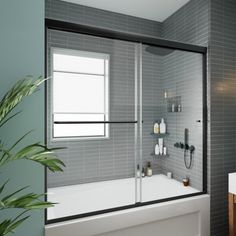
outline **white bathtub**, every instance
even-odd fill
[[[135,204],[135,178],[128,178],[126,179],[122,179],[98,182],[76,185],[48,189],[48,201],[60,203],[53,208],[49,208],[48,213],[48,220],[58,218],[85,213],[124,206]],[[184,188],[183,184],[173,179],[169,179],[164,175],[160,174],[149,177],[142,178],[142,196],[138,195],[138,201],[145,202],[163,199],[178,196],[195,193],[200,191],[189,186]],[[138,191],[139,189],[139,183],[138,186]]]
[[[94,235],[107,236],[206,236],[210,236],[209,196],[205,194],[197,196],[149,205],[98,215],[46,225],[45,230],[45,236],[90,236]],[[49,210],[49,219],[98,210],[131,204],[135,202],[135,194],[134,179],[122,179],[117,180],[70,186],[49,189],[52,194],[49,195],[49,201],[58,201],[62,203]],[[199,192],[195,189],[190,187],[185,187],[179,182],[173,179],[169,179],[163,175],[156,175],[150,178],[146,177],[142,179],[143,183],[143,191],[142,202],[172,197],[180,195],[189,194]]]
[[[209,214],[210,199],[208,195],[202,195],[166,202],[119,211],[84,218],[47,225],[45,228],[45,236],[90,236],[94,235],[101,236],[179,236],[210,236],[210,212]]]

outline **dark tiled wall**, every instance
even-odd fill
[[[129,151],[133,148],[134,134],[134,127],[119,127],[116,125],[112,128],[111,136],[111,140],[107,141],[81,142],[62,142],[56,145],[66,146],[68,150],[64,150],[58,154],[65,162],[67,166],[65,172],[48,176],[49,187],[65,185],[120,178],[134,176],[134,151]],[[111,94],[111,99],[116,100],[122,105],[119,107],[115,107],[113,101],[111,102],[113,109],[111,113],[113,120],[122,119],[132,119],[132,115],[127,117],[127,111],[133,111],[130,108],[121,104],[127,104],[126,98],[133,101],[134,97],[133,93],[128,90],[134,89],[134,85],[132,81],[134,77],[134,44],[129,44],[129,50],[120,41],[112,44],[112,40],[94,40],[90,37],[79,37],[73,34],[61,33],[53,31],[47,36],[51,46],[75,48],[75,49],[88,50],[94,49],[95,51],[104,50],[115,56],[113,63],[116,68],[111,75],[114,79]],[[56,0],[46,0],[46,17],[76,23],[85,24],[141,34],[153,36],[160,36],[161,32],[161,24],[157,22],[87,7]],[[146,96],[153,94],[153,102],[148,105],[150,107],[145,106],[152,122],[147,125],[144,137],[144,158],[143,163],[145,166],[147,161],[152,161],[150,154],[153,150],[156,141],[149,135],[153,128],[153,121],[157,116],[155,112],[156,105],[154,100],[159,96],[156,92],[159,88],[157,78],[160,73],[159,60],[157,57],[147,53],[144,59],[147,66],[144,72],[146,82],[144,87]],[[160,165],[154,161],[153,164],[154,173],[160,173]]]
[[[184,176],[190,177],[191,185],[197,189],[202,191],[202,124],[195,121],[202,120],[202,88],[201,84],[202,78],[202,58],[201,54],[169,50],[157,49],[154,47],[149,47],[149,51],[164,53],[170,53],[167,55],[158,55],[152,54],[146,51],[147,46],[143,45],[143,60],[143,136],[143,154],[144,164],[148,160],[152,162],[154,167],[157,172],[166,174],[167,171],[171,171],[176,179],[181,181]],[[164,139],[164,143],[168,151],[169,157],[160,157],[148,158],[147,154],[154,151],[154,146],[159,141],[157,137],[150,135],[153,129],[153,122],[157,120],[160,121],[163,116],[167,125],[167,130],[169,134]],[[174,142],[184,142],[184,129],[189,128],[189,143],[195,146],[196,150],[193,157],[193,164],[190,170],[186,169],[184,162],[184,154],[182,150],[174,148]],[[181,112],[176,113],[168,112],[168,100],[177,96],[181,96]],[[154,69],[158,64],[160,68],[158,74],[153,73]],[[169,98],[165,100],[164,95],[165,90]],[[186,159],[189,161],[189,152]]]
[[[187,43],[204,46],[208,46],[209,42],[210,18],[210,0],[191,0],[185,5],[172,15],[163,22],[162,23],[161,37],[166,39],[184,42]],[[210,167],[209,163],[211,162],[210,157],[210,148],[211,144],[210,139],[210,123],[209,122],[208,129],[208,190],[210,193]],[[210,96],[208,96],[208,121],[210,121],[210,100]],[[208,93],[210,90],[210,80],[208,77],[208,89]],[[208,65],[209,68],[209,62]]]
[[[212,227],[212,235],[217,236],[223,236],[228,235],[228,224],[227,220],[228,218],[227,211],[228,173],[236,171],[236,101],[236,1],[232,0],[225,0],[223,1],[215,0],[211,2],[211,24],[210,33],[209,56],[211,87],[210,93],[211,101],[211,160],[210,164],[211,186],[211,211],[212,215],[211,219]]]
[[[162,24],[150,21],[146,21],[146,26],[140,28],[141,20],[127,16],[120,18],[118,14],[111,14],[110,17],[101,10],[97,10],[96,19],[96,23],[103,27],[107,27],[116,28],[125,31],[142,33],[155,36],[160,36],[167,39],[202,45],[206,46],[209,45],[208,63],[208,107],[209,115],[208,146],[208,190],[211,194],[211,228],[213,236],[223,236],[227,235],[227,173],[236,170],[235,146],[236,132],[235,116],[236,112],[235,108],[236,94],[235,90],[236,83],[235,79],[236,53],[236,27],[235,23],[236,9],[235,0],[192,0],[191,1],[162,23]],[[46,0],[46,17],[71,21],[81,23],[93,24],[85,13],[84,8],[76,9],[72,5],[54,0]],[[97,20],[102,16],[103,20]]]
[[[102,27],[111,29],[116,30],[130,32],[147,35],[154,36],[160,36],[161,32],[161,23],[154,21],[139,18],[107,11],[102,10],[88,7],[79,5],[57,0],[45,0],[45,17],[59,20],[82,24],[90,25],[98,27]]]
[[[134,136],[133,127],[119,127],[116,125],[111,125],[111,139],[107,141],[86,141],[62,142],[55,144],[68,147],[67,149],[59,152],[59,156],[63,159],[67,166],[65,172],[48,176],[49,187],[74,184],[112,179],[130,177],[134,175]],[[182,129],[177,132],[172,132],[172,141],[164,140],[168,147],[170,155],[169,159],[154,158],[150,155],[154,150],[157,139],[150,135],[153,129],[153,123],[163,117],[167,118],[170,114],[165,114],[166,108],[163,98],[164,92],[161,77],[169,78],[170,72],[171,71],[173,75],[178,74],[183,78],[188,78],[183,76],[194,63],[190,63],[189,67],[185,65],[179,65],[179,70],[170,70],[168,63],[171,63],[172,67],[176,69],[177,57],[168,57],[158,56],[150,53],[145,50],[146,46],[144,44],[143,49],[143,121],[143,165],[145,166],[148,160],[152,162],[154,173],[162,173],[168,171],[173,171],[175,178],[181,179],[184,175],[188,174],[192,180],[191,184],[201,191],[201,178],[202,174],[201,161],[201,152],[198,147],[194,169],[187,171],[183,167],[183,156],[179,157],[173,149],[173,142],[176,141],[176,137],[182,138],[183,131]],[[134,44],[102,39],[56,31],[51,31],[48,35],[49,47],[66,47],[74,49],[99,51],[108,53],[112,55],[111,62],[114,66],[114,70],[111,69],[112,84],[111,89],[111,120],[116,120],[133,119],[133,103],[134,96],[133,92],[134,86]],[[161,30],[160,23],[149,21],[141,19],[108,12],[58,1],[52,0],[46,1],[46,17],[86,24],[95,24],[104,27],[116,28],[117,17],[127,18],[126,24],[117,28],[117,30],[129,30],[132,28],[132,32],[147,34],[154,36],[160,35]],[[168,124],[170,131],[172,126],[175,131],[176,123],[176,116],[172,124]],[[168,91],[173,90],[173,83],[168,85],[165,82],[165,87],[170,87]],[[136,31],[135,25],[143,26]],[[182,89],[179,94],[186,93],[185,89]],[[178,122],[184,125],[184,120]],[[104,16],[106,21],[101,20]],[[166,70],[160,69],[164,66]],[[191,102],[195,105],[195,100]],[[174,86],[176,90],[176,82]],[[130,104],[129,108],[126,104]]]
[[[236,2],[233,0],[192,0],[161,24],[151,21],[147,21],[143,25],[139,19],[126,16],[122,17],[117,14],[105,15],[103,11],[97,10],[98,13],[94,16],[96,24],[102,27],[107,27],[116,28],[123,31],[136,32],[156,36],[160,36],[167,39],[202,45],[206,46],[209,45],[208,63],[208,108],[209,113],[208,147],[208,190],[211,195],[211,230],[213,236],[223,236],[227,235],[227,173],[236,170],[235,146],[236,132],[235,116],[236,112],[235,108],[236,64],[235,60],[236,54],[236,29],[235,23],[236,21]],[[46,17],[88,24],[94,24],[94,20],[91,21],[83,8],[79,9],[75,9],[73,5],[55,0],[46,0]],[[100,21],[100,16],[104,19]]]
[[[172,40],[183,42],[200,45],[207,46],[208,42],[209,28],[209,0],[192,0],[185,5],[172,15],[163,22],[161,28],[161,37]]]
[[[176,126],[176,116],[171,125],[170,114],[165,113],[166,107],[163,103],[163,90],[162,86],[169,87],[169,92],[173,87],[173,83],[168,85],[163,83],[161,76],[169,79],[170,71],[177,74],[186,74],[187,70],[183,70],[183,65],[179,67],[179,70],[169,70],[168,62],[172,64],[172,68],[176,68],[173,64],[177,63],[176,56],[172,57],[162,57],[146,52],[144,44],[143,51],[143,117],[144,121],[143,128],[143,166],[148,161],[152,161],[154,173],[173,171],[176,178],[180,179],[186,174],[191,177],[193,186],[201,191],[201,150],[197,155],[193,170],[187,172],[183,166],[183,159],[182,155],[178,156],[173,148],[173,143],[177,137],[182,140],[183,131],[182,129],[177,132],[172,132],[172,141],[165,140],[171,156],[169,159],[159,159],[149,156],[153,151],[157,140],[150,135],[153,129],[153,121],[162,119],[162,117],[169,118],[170,124],[168,124],[170,131],[172,126],[174,131]],[[133,141],[134,135],[128,128],[126,132],[117,132],[118,127],[112,127],[115,131],[111,133],[111,141],[77,142],[63,142],[59,143],[69,148],[60,152],[60,156],[68,166],[63,174],[49,175],[49,187],[65,185],[133,176],[134,160],[133,153],[121,147],[133,148],[133,144],[122,138],[122,134],[129,137]],[[77,23],[90,24],[103,27],[116,28],[117,30],[130,31],[155,36],[159,36],[164,27],[160,23],[108,12],[55,0],[48,0],[46,3],[46,17],[62,20],[66,20]],[[134,47],[130,52],[130,58],[121,58],[123,48],[121,43],[111,44],[112,40],[100,40],[85,36],[51,31],[48,37],[50,46],[75,48],[76,49],[101,51],[105,50],[109,53],[116,55],[117,62],[123,60],[124,64],[116,65],[117,69],[114,73],[114,83],[116,88],[112,93],[115,99],[126,88],[125,92],[130,90],[121,78],[128,78],[127,73],[133,76],[132,72],[128,73],[127,68],[134,69]],[[114,119],[122,118],[125,114],[127,107],[121,106],[112,111],[112,115]],[[170,32],[175,25],[171,24],[171,19],[168,19],[169,25],[165,32]],[[117,18],[126,19],[126,23],[117,25]],[[178,92],[182,95],[185,91],[184,89]],[[128,94],[123,94],[121,97],[125,98]],[[119,54],[114,51],[118,47]],[[184,120],[178,122],[184,125]],[[160,70],[164,66],[167,70]],[[131,100],[132,98],[131,93],[129,93]],[[191,104],[195,104],[194,100]],[[182,76],[182,79],[187,77]],[[127,80],[132,81],[132,78]]]
[[[208,190],[211,196],[211,236],[228,236],[227,194],[228,190],[228,172],[236,172],[236,157],[235,159],[236,149],[235,145],[236,139],[236,50],[236,2],[233,0],[212,0],[204,1],[192,0],[172,16],[165,21],[163,25],[162,36],[170,39],[177,40],[204,45],[209,45],[208,54],[208,110],[209,114],[208,145]]]

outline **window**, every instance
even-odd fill
[[[109,55],[100,53],[66,49],[52,48],[52,73],[53,77],[51,85],[52,103],[52,134],[53,138],[82,138],[109,137],[109,132],[108,125],[105,121],[109,121],[108,106],[109,108],[108,93],[108,83]]]

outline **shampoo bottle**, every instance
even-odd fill
[[[157,143],[155,146],[155,155],[159,155],[160,153],[159,145]]]
[[[140,171],[140,168],[138,164],[137,166],[136,175],[139,179],[141,175]]]
[[[145,177],[145,171],[143,166],[142,171],[142,177]]]
[[[159,134],[160,132],[160,127],[158,123],[156,122],[154,125],[154,134]]]
[[[164,118],[161,119],[160,128],[160,132],[161,134],[165,134],[166,132],[166,125],[164,121]]]
[[[163,138],[159,138],[158,140],[159,146],[159,154],[162,155],[163,155]]]
[[[165,147],[163,147],[163,155],[167,155],[167,148]]]
[[[148,162],[147,165],[146,174],[149,178],[150,176],[151,178],[152,174],[151,162]]]
[[[175,112],[175,104],[173,103],[171,107],[171,112]]]
[[[160,146],[159,149],[160,155],[163,155],[163,146]]]

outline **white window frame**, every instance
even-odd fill
[[[109,139],[110,137],[110,128],[109,124],[105,123],[104,124],[104,136],[78,136],[58,137],[54,137],[53,132],[54,127],[53,108],[53,72],[63,72],[58,70],[53,70],[53,55],[54,53],[58,53],[66,55],[84,56],[86,57],[100,59],[104,59],[104,105],[105,109],[104,113],[99,113],[99,114],[104,114],[105,118],[105,121],[109,121],[110,117],[110,100],[109,102],[110,87],[109,83],[110,77],[110,55],[108,54],[95,52],[72,49],[54,47],[50,47],[50,63],[49,61],[51,78],[48,82],[49,89],[49,93],[48,98],[49,98],[51,103],[47,102],[49,107],[48,112],[49,117],[46,119],[49,119],[49,125],[50,131],[49,136],[50,134],[50,140],[53,141],[59,141],[80,140],[84,140]],[[91,73],[85,73],[75,72],[76,75],[77,74],[87,74],[95,75],[97,74]],[[63,71],[69,73],[71,73],[67,71]],[[93,114],[98,114],[97,112]],[[84,114],[86,113],[82,113],[80,114]]]

